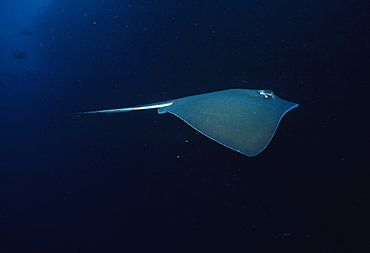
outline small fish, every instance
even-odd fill
[[[14,58],[19,59],[28,58],[27,55],[29,53],[25,52],[22,52],[17,50],[12,53],[12,54]]]
[[[19,33],[22,35],[27,36],[33,36],[34,34],[32,32],[25,30]]]
[[[9,77],[14,79],[18,78],[18,75],[13,73],[12,73],[8,75],[10,76]]]
[[[23,71],[21,72],[27,76],[35,76],[35,74],[33,72],[29,71]]]

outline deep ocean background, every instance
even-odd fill
[[[305,252],[370,252],[369,122],[370,18],[368,1],[298,0],[186,0],[131,1],[105,0],[1,0],[0,9],[0,252]],[[203,136],[172,115],[159,115],[153,110],[122,114],[75,117],[49,121],[53,117],[83,111],[123,107],[144,104],[231,88],[271,89],[281,98],[298,103],[299,107],[286,115],[270,145],[257,157],[249,158],[226,148]],[[11,53],[16,50],[29,53],[27,59],[14,59]]]

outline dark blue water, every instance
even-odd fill
[[[369,172],[368,105],[370,28],[367,1],[298,0],[230,1],[153,1],[77,0],[11,1],[4,0],[0,5],[0,252],[343,252],[369,252]],[[74,117],[50,121],[49,118],[82,111],[123,107],[150,103],[230,88],[270,89],[280,97],[301,105],[286,115],[270,145],[257,157],[249,158],[226,148],[203,136],[172,115],[159,115],[153,110],[121,114]],[[16,50],[27,53],[27,58],[14,58],[12,54]]]

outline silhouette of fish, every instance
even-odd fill
[[[10,78],[15,79],[19,77],[17,74],[12,73],[8,75]]]
[[[25,30],[19,33],[22,35],[27,36],[33,36],[34,34],[32,32]]]
[[[17,50],[12,53],[12,54],[14,58],[19,59],[28,58],[27,55],[29,53],[25,52],[22,52]]]
[[[27,76],[35,76],[35,74],[33,72],[29,71],[22,71],[22,74],[25,74]]]

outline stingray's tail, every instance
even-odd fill
[[[79,116],[84,114],[86,113],[81,112],[83,113],[77,113],[66,115],[55,117],[49,118],[49,120],[54,120],[64,118],[75,116]]]
[[[63,118],[74,116],[84,115],[89,114],[103,114],[118,113],[134,111],[141,110],[156,109],[165,107],[169,106],[173,104],[173,101],[168,101],[170,102],[166,102],[153,104],[144,105],[135,107],[122,108],[114,109],[101,110],[93,111],[81,112],[67,115],[50,118],[49,120],[53,120]]]
[[[122,108],[120,109],[114,109],[100,110],[94,111],[80,112],[67,115],[50,118],[50,120],[52,120],[69,117],[73,116],[77,116],[91,114],[95,114],[112,113],[118,113],[123,112],[134,111],[130,108]]]

